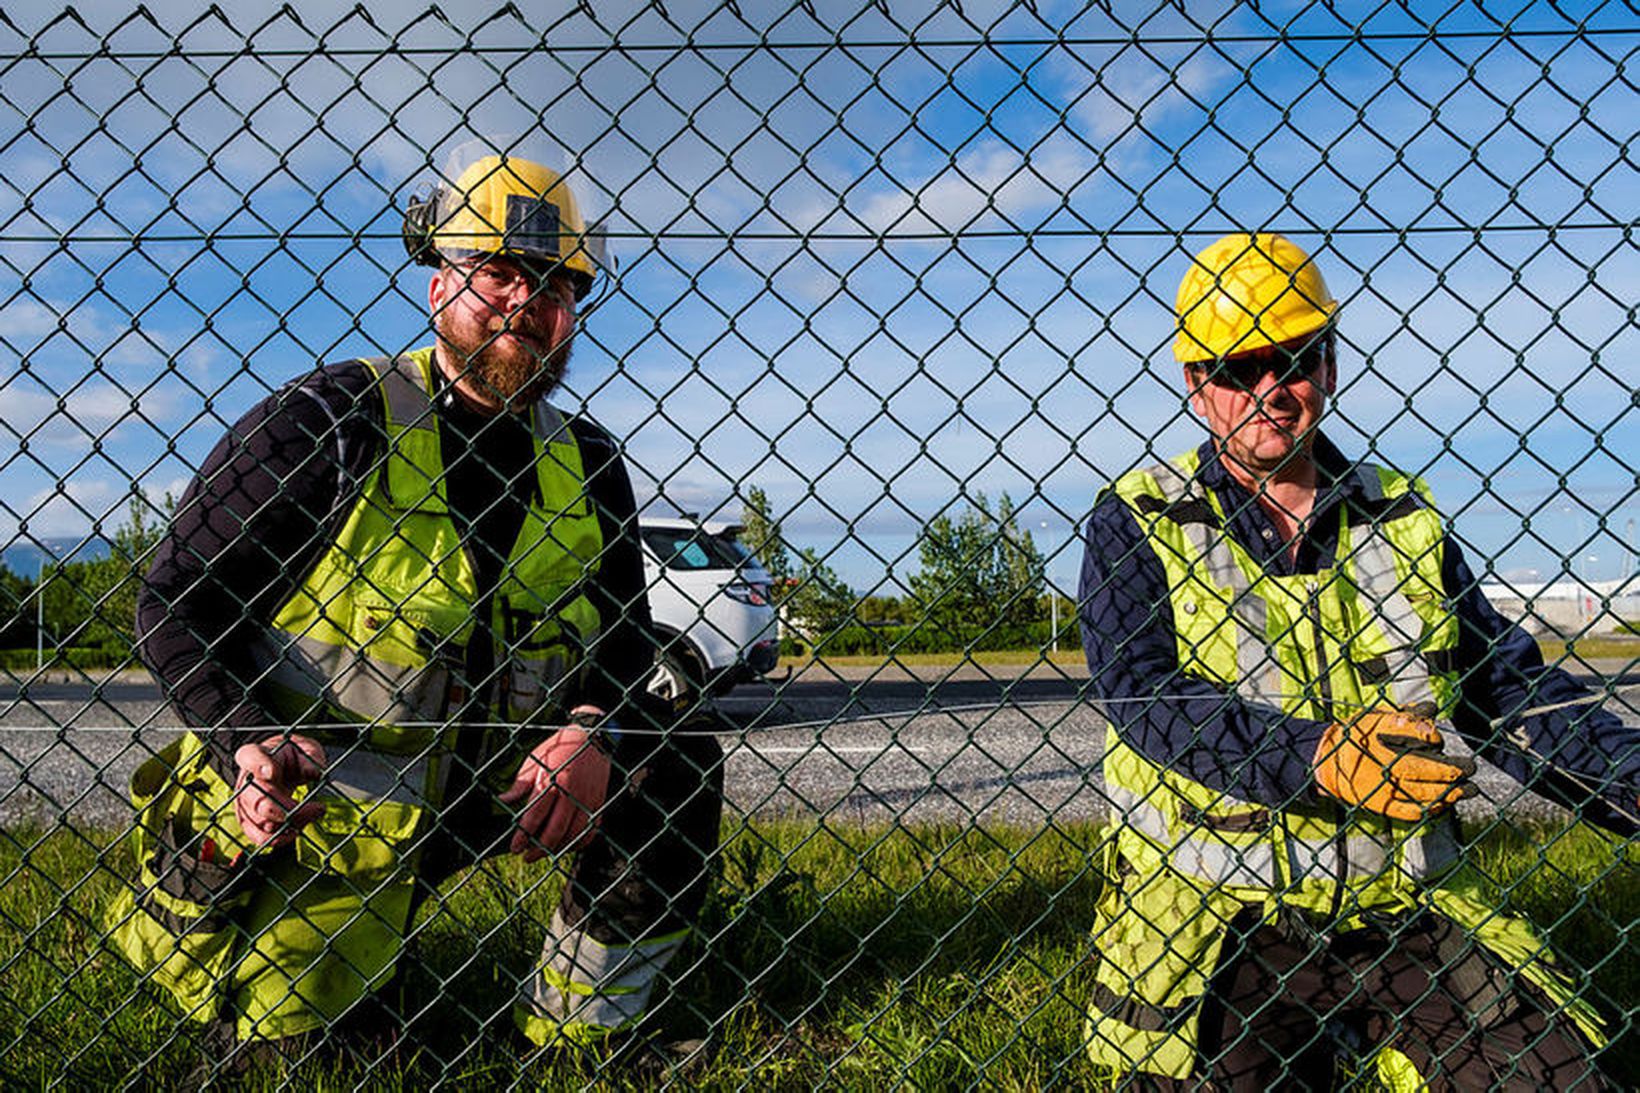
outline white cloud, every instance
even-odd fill
[[[1047,85],[1068,108],[1071,119],[1108,155],[1122,146],[1143,138],[1141,128],[1153,133],[1174,117],[1199,111],[1236,72],[1225,56],[1252,55],[1252,46],[1225,41],[1226,31],[1247,18],[1230,3],[1213,2],[1179,6],[1144,3],[1121,4],[1106,11],[1106,18],[1079,19],[1075,34],[1093,39],[1066,50],[1055,50],[1046,57]],[[1220,40],[1210,42],[1203,33],[1205,27],[1215,27]]]
[[[0,310],[0,344],[29,361],[29,371],[35,381],[66,392],[94,369],[104,371],[136,392],[149,385],[165,362],[178,353],[195,367],[214,358],[214,350],[197,339],[197,331],[185,331],[160,323],[155,317],[155,300],[120,299],[117,289],[104,287],[94,295],[73,302],[55,297],[19,296]],[[142,310],[147,315],[127,316],[126,307]],[[191,337],[196,339],[184,349],[184,343]]]
[[[89,527],[101,524],[108,533],[123,520],[125,507],[129,500],[129,484],[101,478],[80,477],[61,482],[58,487],[33,493],[17,514],[27,526],[29,535],[38,538],[84,535]]]
[[[1036,162],[1014,148],[995,140],[988,141],[913,190],[879,192],[853,213],[873,232],[892,235],[953,234],[974,226],[981,219],[994,216],[1014,220],[1047,207],[1057,207],[1062,193],[1049,179],[1064,172],[1064,158]]]
[[[26,298],[14,299],[0,309],[0,339],[10,343],[14,347],[26,348],[58,331],[60,311],[38,300]]]
[[[745,474],[767,477],[798,499],[816,478],[837,515],[812,517],[862,533],[896,523],[876,508],[886,477],[906,510],[928,511],[952,481],[921,449],[979,489],[1024,479],[1073,493],[1155,448],[1171,451],[1200,435],[1180,419],[1166,347],[1167,304],[1183,260],[1170,233],[1277,215],[1324,231],[1343,222],[1368,185],[1373,210],[1398,227],[1430,201],[1413,168],[1451,174],[1451,156],[1507,168],[1509,144],[1482,139],[1505,107],[1463,111],[1482,90],[1545,98],[1535,57],[1494,50],[1484,69],[1411,45],[1398,71],[1347,43],[1327,63],[1332,95],[1308,94],[1320,45],[1234,41],[1241,30],[1270,38],[1289,15],[1223,3],[1079,5],[1042,0],[1043,22],[1071,27],[1064,44],[952,48],[1000,17],[1031,31],[1028,11],[993,0],[953,5],[890,0],[893,21],[947,45],[913,49],[872,4],[817,5],[819,25],[786,0],[743,0],[744,27],[714,0],[601,0],[531,5],[527,23],[474,6],[437,13],[373,5],[374,29],[344,1],[302,5],[299,27],[276,0],[247,0],[202,23],[210,0],[156,3],[157,31],[113,28],[135,5],[91,5],[91,34],[59,26],[40,45],[64,53],[109,47],[62,95],[64,69],[31,60],[8,79],[12,127],[26,131],[0,159],[0,256],[33,285],[0,313],[0,335],[32,368],[7,380],[0,418],[30,441],[31,473],[69,477],[93,434],[105,438],[102,459],[148,475],[159,438],[207,395],[220,416],[266,389],[260,373],[348,339],[392,344],[406,311],[371,302],[382,285],[369,259],[397,262],[395,201],[454,142],[479,132],[537,129],[584,161],[626,232],[627,294],[638,331],[610,333],[629,375],[651,384],[623,396],[613,421],[676,505],[710,512]],[[1545,383],[1496,383],[1487,409],[1548,441],[1536,404],[1562,398],[1571,414],[1616,422],[1601,443],[1632,464],[1632,414],[1613,381],[1576,383],[1590,356],[1573,342],[1599,346],[1614,376],[1634,356],[1630,251],[1585,245],[1567,271],[1535,259],[1379,264],[1383,255],[1436,249],[1381,224],[1331,245],[1378,280],[1349,305],[1350,337],[1380,351],[1376,378],[1348,395],[1349,423],[1400,445],[1462,431],[1479,402],[1455,377],[1531,368]],[[1581,45],[1554,60],[1553,80],[1586,75],[1581,97],[1520,104],[1513,123],[1523,129],[1623,132],[1631,99]],[[1557,144],[1555,159],[1615,211],[1635,178],[1593,138]],[[122,228],[184,237],[131,255],[15,241],[62,230],[117,236]],[[1446,198],[1477,222],[1505,207],[1507,184],[1456,181]],[[1557,224],[1574,185],[1521,183],[1519,206]],[[1492,300],[1485,327],[1431,288],[1439,273],[1448,292]],[[1430,111],[1412,97],[1440,98],[1444,144],[1414,143]],[[890,394],[913,365],[954,393]],[[844,363],[869,391],[817,399]],[[1017,230],[1092,223],[1091,234],[1028,239]],[[770,368],[799,391],[765,397],[757,375]],[[768,441],[720,422],[734,401]],[[30,34],[54,13],[31,7],[7,14]],[[1445,368],[1441,383],[1419,394],[1417,425],[1403,394]],[[178,43],[184,53],[135,65],[121,50],[166,51]],[[1353,120],[1355,102],[1391,140],[1380,142]],[[849,437],[851,459],[825,472],[843,443],[824,424]],[[1055,383],[1072,357],[1088,383]],[[39,480],[8,482],[11,497],[35,495]],[[1423,340],[1390,332],[1407,315]],[[164,358],[178,369],[149,392]],[[1029,326],[1042,344],[1012,349]],[[545,27],[550,49],[525,52]],[[1070,511],[1090,498],[1056,497]]]
[[[149,476],[142,481],[139,487],[153,506],[159,506],[167,496],[179,501],[192,480],[191,477],[168,476],[162,473]]]
[[[175,412],[174,396],[169,391],[129,391],[107,380],[83,383],[61,394],[43,392],[13,383],[0,407],[0,434],[8,433],[27,442],[30,447],[83,452],[95,440],[105,445],[117,439],[118,432],[127,425],[148,428],[150,423],[164,422]]]

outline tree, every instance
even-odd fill
[[[811,639],[816,640],[854,621],[855,593],[815,551],[806,548],[799,551],[801,562],[796,580],[785,600],[789,617],[806,629]]]
[[[1012,499],[1004,492],[993,513],[985,493],[977,493],[972,504],[955,519],[948,514],[937,515],[926,527],[918,545],[921,571],[909,578],[915,611],[924,624],[967,643],[1017,640],[1019,631],[1039,621],[1045,562],[1028,531],[1019,528]]]
[[[8,567],[0,563],[0,648],[15,648],[32,647],[35,641],[35,621],[33,608],[30,603],[35,581],[12,572]]]
[[[871,593],[860,599],[855,612],[857,620],[868,625],[883,625],[904,622],[905,608],[900,599],[896,597]]]
[[[740,540],[760,561],[773,578],[777,588],[783,587],[792,573],[790,557],[782,535],[779,521],[770,517],[768,500],[765,492],[759,487],[753,486],[748,489],[742,516],[743,531]]]
[[[101,659],[115,664],[128,658],[132,650],[136,598],[153,549],[163,534],[167,516],[174,510],[174,501],[168,493],[159,507],[154,505],[140,488],[134,488],[126,521],[114,530],[107,558],[48,565],[44,571],[45,627],[49,642],[60,648],[86,648],[99,650]]]
[[[760,487],[752,486],[747,490],[742,522],[743,527],[742,542],[761,560],[773,579],[772,594],[787,624],[799,630],[809,640],[815,640],[851,622],[856,599],[854,592],[814,549],[797,549],[797,563],[792,562],[790,545],[785,541],[779,520],[770,515],[768,497]]]

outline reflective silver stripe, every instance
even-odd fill
[[[1348,564],[1356,586],[1374,607],[1374,615],[1389,639],[1390,648],[1384,657],[1389,692],[1397,706],[1408,709],[1421,703],[1434,703],[1435,697],[1429,671],[1419,647],[1424,625],[1403,592],[1396,566],[1396,552],[1378,523],[1373,523],[1361,543],[1353,543]],[[1377,471],[1369,465],[1358,469],[1358,478],[1369,500],[1382,500],[1384,495]]]
[[[1393,868],[1405,878],[1415,881],[1424,881],[1443,875],[1460,862],[1459,845],[1450,823],[1436,820],[1417,833],[1400,824],[1365,828],[1358,824],[1349,825],[1345,842],[1346,876],[1351,882],[1364,883],[1377,879]],[[1295,881],[1335,878],[1338,874],[1337,845],[1335,839],[1313,842],[1289,835],[1285,842],[1288,862]]]
[[[1307,879],[1335,880],[1338,873],[1337,848],[1334,840],[1328,839],[1317,842],[1289,836],[1285,840],[1285,854],[1290,884],[1298,884]]]
[[[1413,880],[1431,880],[1448,873],[1461,862],[1461,852],[1456,830],[1456,816],[1448,813],[1425,826],[1420,837],[1407,839],[1401,849],[1401,870]]]
[[[1178,525],[1218,589],[1228,589],[1231,597],[1230,623],[1235,629],[1237,668],[1236,692],[1246,700],[1280,709],[1283,689],[1279,660],[1273,653],[1268,633],[1268,611],[1263,598],[1253,593],[1250,582],[1227,543],[1228,529],[1197,522]],[[1215,512],[1205,490],[1171,463],[1163,463],[1151,468],[1166,501],[1173,505],[1192,499]]]
[[[1285,839],[1287,860],[1291,883],[1320,880],[1335,880],[1339,874],[1338,847],[1336,838],[1313,841],[1290,835]],[[1367,880],[1381,875],[1391,863],[1393,846],[1351,824],[1345,841],[1345,876],[1352,880]]]
[[[578,442],[569,426],[569,417],[560,410],[545,401],[537,402],[533,418],[534,435],[543,447],[538,454],[538,474],[541,498],[557,496],[552,480],[554,469],[573,472],[579,483],[575,494],[566,501],[556,515],[591,516],[592,506]],[[568,447],[574,449],[573,464],[568,463],[551,453],[551,446]]]
[[[256,640],[258,661],[270,665],[262,680],[302,696],[316,696],[319,701],[363,719],[388,723],[437,721],[444,715],[450,680],[449,670],[437,661],[421,668],[385,663],[360,650],[325,642],[306,636],[267,631]]]
[[[564,699],[560,686],[570,673],[571,662],[567,652],[560,650],[541,656],[532,656],[517,650],[508,661],[510,669],[506,677],[510,685],[504,698],[509,719],[522,724],[532,723],[543,717],[556,717],[557,704]]]
[[[1244,843],[1235,843],[1205,825],[1193,825],[1194,833],[1186,837],[1174,836],[1166,814],[1131,792],[1112,784],[1106,788],[1112,805],[1126,824],[1156,845],[1179,872],[1209,884],[1275,890],[1286,884],[1336,880],[1340,872],[1336,838],[1309,840],[1290,835],[1283,838],[1286,878],[1279,875],[1277,846],[1264,836]],[[1450,866],[1456,859],[1456,846],[1448,836],[1444,841],[1433,835],[1398,842],[1395,830],[1387,828],[1377,835],[1352,826],[1344,842],[1344,874],[1350,881],[1369,882],[1383,876],[1393,864],[1411,879],[1423,879]]]
[[[1180,872],[1218,884],[1265,889],[1274,888],[1277,884],[1275,848],[1266,840],[1244,845],[1231,845],[1204,832],[1203,837],[1179,839],[1171,850],[1170,856],[1173,864]]]
[[[567,432],[567,419],[561,411],[543,400],[537,402],[535,406],[534,420],[536,435],[545,443],[563,443],[571,439]]]
[[[1244,843],[1232,843],[1222,835],[1204,826],[1196,825],[1191,837],[1175,837],[1165,813],[1125,787],[1110,781],[1107,785],[1107,796],[1120,819],[1159,847],[1179,872],[1207,883],[1270,890],[1278,885],[1276,851],[1268,836],[1260,835]]]
[[[1107,779],[1106,794],[1115,815],[1118,819],[1164,847],[1168,844],[1169,831],[1165,816],[1157,809],[1125,786]]]
[[[390,425],[405,429],[424,429],[437,432],[437,424],[432,412],[432,404],[420,366],[408,356],[402,356],[390,361],[384,358],[375,358],[367,362],[377,374],[381,393],[385,400]]]
[[[335,756],[326,768],[322,792],[362,802],[392,801],[430,809],[440,789],[434,782],[442,766],[431,752],[405,756],[377,752],[361,747],[353,747]]]
[[[1117,818],[1157,846],[1181,873],[1209,883],[1273,890],[1285,883],[1278,872],[1277,846],[1265,836],[1237,844],[1207,825],[1189,825],[1193,833],[1187,837],[1176,837],[1168,815],[1131,790],[1112,782],[1107,785],[1107,794]],[[1352,825],[1344,841],[1345,875],[1351,881],[1366,882],[1380,877],[1394,865],[1410,879],[1421,880],[1443,873],[1459,860],[1457,843],[1449,827],[1437,824],[1420,835],[1405,835],[1406,828],[1386,826],[1376,831]],[[1288,833],[1280,838],[1285,854],[1286,883],[1336,879],[1340,872],[1336,837],[1307,840]]]
[[[381,483],[390,504],[402,510],[440,514],[446,511],[441,484],[436,480],[443,472],[436,459],[432,467],[424,467],[408,454],[400,440],[403,435],[425,433],[419,450],[437,452],[438,427],[420,364],[406,355],[390,361],[382,357],[365,361],[377,375],[379,392],[384,401],[389,449],[380,470]]]
[[[1349,877],[1367,879],[1381,875],[1394,861],[1397,851],[1406,840],[1402,839],[1393,828],[1381,828],[1379,834],[1369,834],[1359,827],[1352,825],[1345,840],[1345,849]]]
[[[1395,553],[1383,534],[1375,528],[1354,548],[1351,563],[1357,586],[1373,605],[1375,617],[1390,638],[1391,648],[1384,654],[1388,689],[1397,706],[1411,708],[1421,703],[1436,701],[1429,671],[1419,646],[1423,630],[1422,622],[1401,590],[1395,567]]]
[[[292,395],[305,395],[311,402],[330,422],[330,434],[335,440],[336,494],[338,498],[347,496],[350,485],[347,468],[347,451],[343,441],[344,433],[340,427],[341,419],[326,400],[304,386],[297,385],[290,388]]]
[[[534,1015],[565,1023],[575,1023],[613,1029],[635,1022],[646,1011],[655,981],[687,936],[682,932],[629,945],[605,946],[584,931],[570,928],[559,911],[555,911],[543,950],[541,967],[521,988],[521,999]]]

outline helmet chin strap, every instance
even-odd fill
[[[612,250],[601,253],[599,265],[600,275],[595,278],[589,297],[578,301],[578,313],[584,317],[612,295],[619,276],[619,260]]]

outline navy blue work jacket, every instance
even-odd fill
[[[1253,706],[1179,667],[1174,622],[1164,569],[1126,504],[1106,490],[1088,519],[1079,597],[1079,620],[1091,675],[1091,688],[1125,742],[1155,763],[1245,800],[1276,806],[1320,802],[1311,767],[1325,724]],[[1459,617],[1460,702],[1452,726],[1476,752],[1529,788],[1616,832],[1634,834],[1640,778],[1640,731],[1595,703],[1521,718],[1512,715],[1589,694],[1566,670],[1545,665],[1532,637],[1500,616],[1483,595],[1453,536],[1447,535],[1442,574],[1447,598]],[[1325,437],[1318,437],[1315,452],[1321,474],[1320,497],[1295,554],[1254,496],[1231,477],[1209,442],[1201,447],[1201,482],[1215,494],[1228,519],[1226,532],[1269,572],[1281,575],[1313,573],[1331,566],[1337,546],[1338,507],[1363,500],[1350,463]]]

